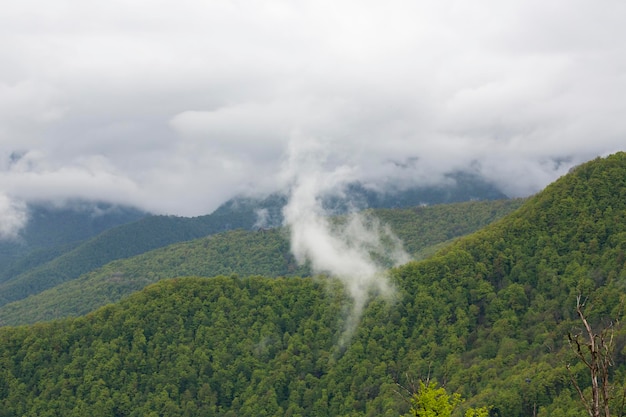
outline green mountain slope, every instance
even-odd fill
[[[596,329],[607,326],[610,321],[622,318],[626,278],[626,153],[620,153],[578,167],[526,203],[521,208],[504,219],[450,246],[439,256],[423,263],[410,265],[399,272],[407,283],[415,315],[416,331],[438,328],[435,337],[437,347],[418,344],[413,354],[421,358],[422,373],[428,361],[436,365],[434,374],[451,388],[479,402],[496,404],[503,415],[531,415],[535,406],[542,410],[539,416],[582,415],[564,364],[574,360],[566,341],[567,332],[578,332],[581,326],[575,314],[576,298],[580,295],[588,299],[586,311]],[[615,353],[614,379],[621,385],[626,367],[622,340]],[[589,378],[579,362],[573,369],[578,382],[589,387]]]
[[[211,214],[192,218],[185,218],[173,216],[150,216],[133,223],[111,229],[115,224],[121,224],[146,215],[135,210],[77,202],[72,210],[62,210],[39,207],[32,208],[31,220],[23,233],[22,243],[10,242],[0,242],[0,306],[46,290],[114,260],[134,256],[156,248],[221,232],[241,228],[246,230],[280,226],[282,222],[282,210],[287,198],[279,193],[260,199],[239,197],[226,202]],[[382,195],[356,184],[348,190],[346,200],[367,207],[406,206],[415,201],[427,203],[504,198],[503,194],[477,176],[465,173],[455,173],[448,176],[451,182],[448,186],[415,188]],[[344,213],[349,204],[342,200],[328,202],[337,213]],[[98,231],[106,231],[100,235],[93,237]],[[95,216],[94,211],[101,215]]]
[[[43,203],[28,205],[26,210],[28,214],[28,221],[25,227],[21,230],[18,239],[0,240],[0,282],[6,281],[19,274],[44,263],[75,247],[83,241],[114,227],[133,222],[145,217],[147,213],[128,207],[111,205],[112,204],[81,201],[73,201],[61,207]]]
[[[424,251],[428,252],[432,247],[458,237],[474,232],[500,218],[512,212],[521,206],[524,200],[520,199],[511,200],[476,201],[430,206],[424,206],[402,209],[376,209],[368,212],[390,226],[393,231],[402,241],[408,253],[419,258],[425,257]]]
[[[98,307],[118,300],[122,297],[161,279],[187,275],[208,276],[237,274],[242,276],[259,275],[270,277],[311,274],[306,267],[298,267],[289,251],[289,244],[285,233],[281,228],[255,231],[233,231],[173,245],[145,253],[133,258],[116,261],[36,295],[0,307],[0,325],[26,324],[49,319],[84,314]],[[378,217],[391,227],[403,240],[409,253],[418,255],[427,248],[475,230],[516,209],[522,204],[521,200],[471,202],[410,209],[371,210],[368,214]]]
[[[169,216],[150,216],[133,223],[113,228],[89,240],[75,248],[37,267],[6,280],[0,284],[0,306],[12,301],[18,300],[73,279],[85,273],[116,259],[125,258],[174,243],[193,239],[235,228],[251,228],[255,221],[253,217],[237,212],[220,212],[215,214],[192,218]]]
[[[5,415],[182,416],[186,415],[221,416],[398,416],[409,410],[398,384],[409,388],[414,380],[428,377],[467,399],[455,413],[459,417],[468,406],[491,405],[493,415],[519,417],[532,415],[560,417],[585,415],[569,380],[566,364],[571,363],[573,376],[585,390],[591,385],[584,366],[574,360],[566,341],[567,334],[581,327],[574,310],[577,295],[587,296],[586,313],[595,328],[607,325],[607,320],[622,318],[626,271],[626,154],[621,153],[582,165],[528,201],[520,209],[475,234],[459,240],[431,258],[392,270],[391,278],[396,287],[395,303],[375,298],[366,307],[358,327],[347,343],[341,344],[348,300],[336,283],[320,278],[185,278],[162,281],[85,317],[29,326],[0,328],[0,410]],[[615,390],[614,407],[622,403],[622,383],[626,374],[625,332],[619,329],[611,379],[620,386]]]
[[[256,232],[237,230],[177,244],[154,250],[132,258],[115,261],[82,276],[51,289],[17,302],[0,307],[0,318],[2,325],[28,323],[73,315],[81,315],[120,298],[159,280],[178,276],[193,275],[209,276],[239,273],[245,275],[261,273],[269,277],[284,275],[300,275],[309,273],[307,269],[298,267],[289,251],[288,243],[277,228],[262,232]]]

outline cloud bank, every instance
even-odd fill
[[[371,183],[430,184],[441,180],[445,172],[470,169],[483,175],[513,197],[535,192],[580,162],[624,148],[626,129],[626,89],[625,2],[610,0],[599,4],[590,0],[522,1],[391,0],[386,2],[352,1],[267,0],[262,2],[178,1],[51,2],[32,0],[4,4],[0,24],[0,191],[9,201],[0,215],[33,200],[93,199],[129,204],[157,213],[192,215],[207,214],[228,198],[246,191],[268,192],[289,185],[281,172],[292,142],[308,136],[322,139],[330,156],[321,168],[331,173],[351,166],[353,179]]]

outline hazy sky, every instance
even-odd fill
[[[300,0],[19,0],[0,3],[0,207],[5,229],[12,215],[18,222],[24,203],[35,200],[84,198],[131,204],[154,212],[184,215],[206,214],[235,193],[274,189],[290,181],[284,170],[290,149],[300,152],[313,142],[325,150],[319,169],[344,169],[352,178],[372,182],[391,179],[418,184],[436,181],[448,170],[471,169],[498,183],[510,196],[534,193],[578,163],[626,148],[626,2],[569,0],[538,1]]]

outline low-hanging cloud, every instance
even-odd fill
[[[25,204],[14,200],[4,194],[0,194],[0,241],[5,240],[14,240],[18,238],[20,230],[25,226],[28,218],[27,210]]]
[[[393,290],[384,271],[390,266],[407,262],[410,258],[403,249],[401,241],[386,227],[382,225],[375,219],[356,212],[349,213],[343,220],[331,220],[328,213],[323,206],[323,202],[326,197],[333,195],[341,197],[343,187],[347,185],[352,178],[355,171],[353,167],[343,166],[331,171],[321,170],[327,157],[322,147],[317,141],[305,140],[291,144],[289,159],[283,174],[291,178],[291,188],[287,205],[283,208],[284,222],[290,231],[291,249],[297,261],[301,264],[308,262],[316,273],[323,273],[340,280],[344,285],[353,302],[351,311],[347,318],[343,336],[340,343],[344,343],[349,339],[357,325],[362,311],[369,296],[374,292],[387,296],[392,294]]]
[[[163,0],[157,8],[119,2],[71,2],[60,8],[42,0],[5,4],[0,21],[3,31],[0,50],[0,191],[19,201],[70,196],[131,204],[160,214],[204,215],[237,193],[249,190],[273,192],[284,185],[280,163],[297,131],[326,140],[332,154],[322,168],[332,173],[344,166],[356,167],[351,178],[377,186],[398,182],[416,186],[437,182],[448,172],[469,169],[496,183],[509,196],[523,196],[537,191],[580,162],[624,148],[626,129],[625,27],[622,22],[626,4],[618,1],[556,0],[549,4],[536,0],[458,2],[453,0],[391,0],[386,2],[277,0],[249,3]],[[17,170],[6,162],[14,152],[42,156]]]

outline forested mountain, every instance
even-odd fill
[[[56,209],[51,206],[32,206],[29,221],[20,241],[0,243],[0,306],[40,292],[77,277],[114,260],[133,256],[174,243],[198,238],[217,233],[240,228],[248,230],[280,226],[282,222],[282,208],[287,201],[283,194],[274,194],[263,198],[237,197],[225,203],[209,215],[188,218],[173,216],[150,216],[133,209],[100,204],[77,202],[68,209]],[[352,184],[348,189],[345,199],[340,200],[329,198],[326,203],[330,211],[337,214],[343,213],[349,207],[405,207],[411,205],[475,200],[488,200],[505,197],[502,193],[479,177],[468,173],[456,173],[448,175],[449,183],[442,186],[417,187],[381,194],[357,184]],[[142,219],[128,224],[122,224],[138,218]]]
[[[0,241],[0,282],[5,281],[18,274],[52,259],[76,246],[82,241],[97,235],[110,228],[136,221],[148,214],[133,208],[103,203],[80,201],[74,201],[61,206],[42,203],[28,205],[26,211],[28,220],[25,226],[17,238]]]
[[[396,292],[393,303],[376,297],[368,303],[355,333],[343,344],[347,305],[351,302],[336,281],[325,278],[183,278],[161,281],[115,304],[104,307],[84,317],[22,327],[0,328],[0,415],[7,416],[201,416],[398,416],[409,410],[401,389],[426,376],[467,399],[453,414],[460,417],[468,406],[490,406],[492,415],[513,417],[530,416],[580,416],[585,414],[570,380],[566,364],[584,391],[591,386],[587,368],[575,358],[567,343],[567,333],[577,332],[581,325],[575,310],[578,295],[587,300],[583,311],[597,331],[622,316],[626,271],[626,154],[622,153],[583,164],[523,204],[520,209],[476,233],[455,242],[435,256],[390,271]],[[626,370],[625,331],[616,327],[612,374],[614,415],[620,415]]]
[[[365,213],[370,213],[384,224],[389,225],[394,233],[404,244],[405,249],[416,258],[421,258],[431,249],[439,244],[448,242],[452,239],[471,233],[514,211],[522,205],[523,199],[511,199],[513,200],[475,201],[427,206],[420,206],[404,209],[374,209]]]
[[[136,222],[112,228],[45,262],[9,278],[0,283],[0,306],[12,301],[19,300],[78,277],[111,261],[136,255],[177,242],[185,241],[237,228],[252,229],[256,220],[256,215],[240,210],[219,210],[212,214],[190,218],[171,216],[148,216]]]
[[[269,277],[310,275],[309,268],[298,266],[290,252],[287,231],[276,228],[251,231],[237,230],[214,235],[157,249],[132,258],[118,260],[41,293],[13,303],[0,307],[0,325],[22,324],[86,313],[105,304],[119,300],[123,296],[161,279],[187,275],[206,276],[237,274],[241,276],[258,275]],[[513,211],[522,204],[522,200],[502,200],[450,204],[408,209],[384,209],[370,210],[365,214],[382,219],[403,241],[408,252],[417,257],[434,245],[443,244],[456,237],[470,233]],[[66,263],[77,262],[69,258]]]

